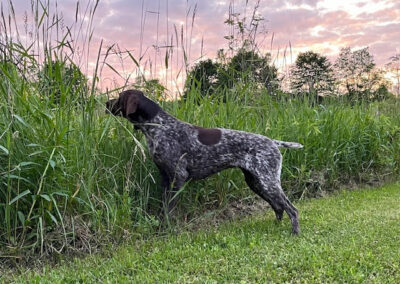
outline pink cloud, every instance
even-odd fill
[[[173,0],[165,1],[135,0],[104,0],[99,3],[94,20],[94,32],[91,49],[90,61],[95,61],[99,44],[102,39],[104,48],[115,43],[123,50],[128,49],[138,61],[142,55],[142,64],[147,64],[147,72],[151,70],[155,75],[168,73],[168,84],[173,85],[170,81],[176,77],[179,69],[183,66],[183,52],[181,38],[181,28],[184,27],[184,46],[188,55],[190,47],[189,63],[193,63],[202,54],[207,57],[214,58],[218,49],[227,47],[227,40],[223,37],[229,34],[229,28],[224,22],[228,16],[230,1],[217,1]],[[389,1],[385,0],[363,1],[354,4],[355,10],[346,10],[342,7],[322,8],[323,0],[265,0],[260,2],[259,12],[265,19],[264,23],[269,33],[261,45],[263,52],[282,53],[291,43],[294,54],[302,50],[307,49],[326,54],[333,59],[340,48],[348,46],[355,48],[369,46],[378,64],[382,65],[387,62],[389,57],[400,52],[400,3],[396,0]],[[121,57],[113,55],[108,58],[108,62],[119,72],[128,74],[135,70],[135,65],[126,54]],[[63,15],[65,24],[73,23],[75,17],[76,1],[66,0],[58,3],[58,9]],[[245,9],[245,1],[235,1],[235,11],[250,17],[255,0],[249,2],[249,6]],[[171,36],[173,47],[168,70],[154,70],[155,65],[165,68],[166,45],[171,45]],[[30,9],[30,1],[15,1],[16,11],[22,15],[23,11]],[[109,67],[104,67],[103,76],[109,78],[115,76]],[[197,10],[193,30],[190,26],[195,5]],[[82,14],[88,2],[80,2]],[[158,45],[161,49],[156,49],[157,39],[157,18],[158,20]],[[371,3],[376,4],[374,10],[367,10]],[[120,64],[120,58],[126,58],[124,65]],[[178,34],[178,45],[175,31],[175,26]],[[271,51],[271,39],[273,35],[274,38]]]

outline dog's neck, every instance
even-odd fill
[[[160,127],[164,127],[166,125],[170,127],[170,126],[180,122],[179,120],[166,112],[164,110],[160,109],[156,115],[152,118],[148,120],[134,123],[136,129],[138,129],[142,131],[147,138],[153,138],[156,132],[157,132],[156,129]]]

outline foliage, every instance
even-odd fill
[[[187,97],[188,89],[192,86],[200,89],[201,95],[206,95],[215,92],[217,88],[225,89],[223,88],[233,89],[237,85],[256,84],[260,88],[265,88],[272,94],[279,88],[278,71],[271,61],[271,54],[268,53],[264,54],[260,51],[257,40],[260,35],[265,35],[267,32],[261,25],[265,19],[259,15],[258,11],[260,4],[260,0],[254,2],[251,17],[243,16],[239,13],[234,13],[231,6],[228,18],[225,22],[228,26],[230,31],[229,35],[225,36],[228,42],[228,52],[222,49],[218,50],[218,58],[216,62],[209,59],[201,61],[194,65],[188,75],[185,85],[185,97]],[[250,3],[246,2],[246,8]]]
[[[368,47],[353,51],[349,47],[342,49],[334,65],[337,76],[340,83],[339,86],[339,92],[343,92],[353,101],[358,101],[363,99],[367,101],[389,96],[389,93],[383,94],[383,90],[388,89],[388,83],[384,78],[379,70],[376,70],[373,56],[370,53]]]
[[[203,95],[208,95],[214,92],[215,90],[220,84],[218,80],[219,74],[222,67],[221,64],[214,62],[210,59],[202,60],[195,64],[189,73],[186,80],[185,85],[185,90],[189,90],[190,88],[194,88],[199,90]]]
[[[133,87],[142,91],[153,99],[156,100],[165,99],[165,97],[166,87],[162,84],[160,83],[159,79],[153,79],[149,80],[141,80],[137,81],[135,85]]]
[[[63,98],[70,100],[75,104],[80,100],[81,102],[88,95],[87,78],[81,71],[79,67],[72,62],[70,64],[65,60],[57,59],[45,62],[38,73],[38,92],[44,97],[56,104],[65,104],[65,100]]]
[[[277,76],[277,68],[271,64],[271,58],[270,54],[262,55],[254,51],[241,48],[237,52],[231,59],[224,58],[225,63],[219,62],[214,62],[210,59],[201,61],[194,65],[187,78],[185,85],[185,98],[189,89],[192,88],[198,89],[203,96],[215,93],[217,89],[229,89],[233,88],[238,84],[246,84],[248,83],[256,85],[260,88],[265,88],[271,93],[278,88],[279,84]]]
[[[243,81],[246,82],[252,82],[266,88],[270,92],[278,88],[277,68],[271,64],[271,54],[262,55],[252,50],[241,48],[237,52],[230,60],[224,71],[219,74],[218,79],[220,85],[231,87],[237,82]]]
[[[197,231],[153,238],[143,241],[137,241],[112,250],[107,256],[96,255],[81,259],[75,259],[73,263],[67,263],[55,268],[49,265],[41,266],[35,271],[24,271],[20,274],[7,274],[5,282],[30,283],[56,283],[60,282],[79,283],[117,282],[122,283],[207,283],[211,282],[224,283],[400,283],[400,271],[398,243],[400,232],[399,220],[400,202],[400,186],[397,184],[374,189],[345,191],[331,197],[305,201],[296,204],[299,210],[302,229],[301,235],[295,237],[290,234],[290,222],[286,216],[280,225],[274,219],[272,209],[244,219],[224,223],[215,228],[210,226]]]
[[[141,135],[133,131],[129,122],[104,114],[104,98],[89,97],[89,101],[80,108],[56,108],[50,103],[39,99],[38,94],[15,72],[8,71],[9,77],[3,83],[0,104],[0,218],[6,222],[1,223],[1,243],[14,247],[16,253],[32,248],[43,253],[49,253],[69,247],[91,234],[98,236],[105,232],[119,236],[121,230],[140,230],[148,225],[152,228],[158,209],[160,196],[158,185],[157,171],[150,159],[140,154],[144,141]],[[283,186],[291,197],[319,195],[324,190],[354,180],[371,181],[377,177],[399,173],[400,167],[399,144],[392,142],[399,139],[400,119],[398,115],[398,103],[350,106],[335,100],[315,109],[303,101],[287,98],[278,103],[264,91],[260,91],[256,86],[246,86],[242,89],[217,91],[217,100],[191,94],[186,101],[160,102],[167,111],[184,121],[207,127],[220,127],[238,129],[261,134],[278,139],[299,142],[306,146],[302,151],[285,151],[282,173]],[[188,217],[211,206],[217,206],[238,198],[251,195],[241,175],[236,170],[229,170],[200,182],[190,183],[181,194],[181,209]],[[195,89],[190,89],[195,93],[200,93]]]
[[[229,34],[224,37],[228,42],[228,46],[231,57],[235,54],[242,49],[246,50],[246,51],[250,50],[254,53],[259,50],[259,42],[258,38],[261,36],[264,38],[260,39],[263,41],[268,31],[262,24],[265,19],[261,15],[259,12],[260,4],[260,0],[250,2],[254,7],[250,7],[251,13],[249,17],[246,13],[242,15],[234,10],[234,5],[230,4],[228,17],[225,22],[229,29]],[[249,8],[249,1],[245,1],[245,11]]]
[[[400,96],[400,53],[390,57],[390,62],[386,65],[391,76],[396,82],[396,89],[395,89],[397,96]]]
[[[59,58],[74,58],[73,49],[68,57],[65,50],[73,40],[69,31],[55,47],[50,45],[51,31],[60,21],[49,15],[47,7],[33,1],[33,13],[46,20],[37,22],[37,32],[43,31],[49,38],[42,34],[36,37],[44,41],[37,43],[47,53],[37,55],[36,44],[26,46],[14,41],[1,43],[0,52],[7,57],[0,62],[0,253],[1,263],[12,263],[15,258],[21,261],[30,253],[36,257],[62,253],[66,251],[92,251],[106,239],[116,241],[161,230],[159,215],[161,193],[158,184],[158,173],[143,145],[145,140],[140,133],[134,132],[130,123],[120,118],[106,115],[104,105],[107,98],[96,91],[98,67],[94,71],[91,88],[84,95],[83,90],[84,80],[71,61]],[[186,100],[159,103],[169,112],[184,121],[206,127],[222,127],[252,132],[287,141],[298,141],[306,146],[302,151],[284,151],[283,186],[293,198],[321,195],[327,190],[352,181],[370,182],[382,177],[398,175],[400,171],[399,140],[400,118],[398,114],[399,101],[353,105],[337,100],[327,101],[323,106],[313,107],[305,101],[285,96],[278,102],[254,80],[236,83],[234,88],[219,88],[214,91],[216,99],[202,96],[200,86],[190,86]],[[240,173],[234,170],[228,170],[200,182],[187,184],[181,193],[180,212],[189,220],[207,208],[215,208],[234,200],[252,195]],[[161,93],[163,89],[158,83],[149,81],[141,87],[151,92]],[[85,22],[92,22],[96,3],[88,7],[92,14],[84,16]],[[0,23],[18,26],[11,16]],[[43,69],[40,84],[32,72]],[[92,35],[90,31],[76,33]],[[85,99],[75,103],[83,94]],[[41,93],[38,84],[44,86]],[[98,58],[96,68],[101,63]]]
[[[20,249],[31,247],[50,253],[54,248],[61,249],[72,245],[82,236],[71,227],[71,216],[86,216],[81,222],[90,222],[89,232],[85,233],[106,231],[118,235],[119,227],[128,230],[134,224],[138,229],[152,219],[159,205],[156,200],[160,198],[157,179],[157,171],[150,159],[144,159],[140,149],[143,137],[132,130],[131,125],[123,120],[104,114],[104,99],[90,98],[84,109],[55,109],[52,105],[38,99],[34,89],[20,87],[25,84],[16,72],[12,77],[4,83],[11,92],[1,92],[0,111],[0,152],[0,216],[5,222],[1,224],[1,242]],[[377,176],[398,173],[400,168],[399,144],[391,142],[399,138],[400,122],[397,111],[398,105],[384,103],[376,105],[350,107],[336,101],[316,109],[299,100],[288,100],[277,103],[265,92],[259,92],[255,86],[241,90],[240,97],[244,99],[239,101],[225,90],[217,95],[226,97],[225,101],[199,97],[180,102],[162,103],[168,111],[182,120],[207,127],[221,127],[245,130],[288,141],[298,141],[306,146],[304,150],[285,152],[284,167],[282,171],[284,187],[292,197],[318,195],[322,190],[354,179],[367,181],[375,180]],[[181,194],[181,210],[190,216],[212,205],[223,204],[234,198],[251,195],[241,175],[231,170],[216,175],[206,180],[189,184]],[[64,235],[65,239],[53,236],[54,232]],[[199,100],[200,104],[194,104],[192,100]]]
[[[291,71],[292,80],[291,85],[292,90],[297,94],[300,94],[305,92],[309,94],[315,98],[319,95],[327,92],[331,92],[333,88],[334,81],[333,74],[333,70],[330,62],[326,57],[312,51],[307,51],[299,54],[297,58],[294,66]]]

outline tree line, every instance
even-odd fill
[[[373,55],[369,52],[369,47],[353,50],[349,47],[342,48],[337,58],[333,63],[325,56],[313,51],[307,51],[299,54],[289,73],[284,76],[280,75],[277,69],[271,61],[271,56],[268,52],[263,56],[259,51],[243,46],[231,58],[227,58],[223,50],[218,51],[217,60],[205,59],[195,64],[188,74],[184,93],[187,97],[189,89],[193,87],[198,88],[203,96],[211,96],[216,93],[219,88],[231,88],[239,82],[246,83],[251,82],[262,88],[266,88],[271,95],[277,94],[286,88],[285,92],[298,96],[306,96],[313,99],[329,96],[334,97],[345,97],[352,101],[365,100],[370,101],[386,99],[394,95],[389,91],[391,83],[384,75],[386,71],[376,66]],[[391,57],[387,67],[394,79],[400,80],[400,54]],[[397,95],[400,90],[397,82]]]

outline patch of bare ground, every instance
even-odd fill
[[[252,196],[239,200],[233,201],[220,208],[209,209],[201,214],[194,217],[189,221],[187,221],[181,226],[187,230],[192,231],[205,228],[214,228],[218,227],[222,223],[231,221],[235,220],[239,220],[252,215],[259,214],[271,209],[267,202],[257,196]]]

